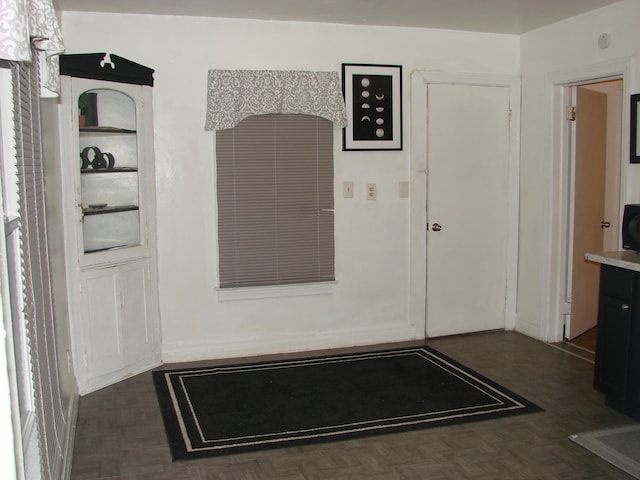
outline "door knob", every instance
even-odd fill
[[[606,221],[603,220],[601,223],[601,228],[610,228],[611,225],[610,222]]]
[[[436,223],[435,222],[432,226],[432,230],[437,232],[438,231],[442,230],[442,226],[440,224]]]

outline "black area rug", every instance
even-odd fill
[[[404,349],[252,364],[190,369],[153,371],[154,381],[173,458],[177,460],[322,441],[337,440],[367,435],[430,427],[532,412],[542,410],[534,404],[428,347]]]

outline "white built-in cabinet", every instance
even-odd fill
[[[57,316],[69,318],[72,337],[72,351],[68,352],[70,368],[74,370],[80,395],[90,392],[160,364],[160,343],[155,226],[154,159],[152,109],[152,70],[114,55],[98,54],[62,55],[61,62],[61,92],[57,104],[43,104],[44,120],[54,122],[43,130],[58,130],[44,135],[46,149],[56,161],[51,158],[46,173],[48,218],[56,310]]]

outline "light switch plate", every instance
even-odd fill
[[[352,181],[344,181],[343,184],[343,198],[353,198],[354,196],[354,185]]]

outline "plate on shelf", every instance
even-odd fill
[[[106,208],[108,204],[104,203],[100,203],[102,204],[89,204],[88,207],[94,209],[101,209]]]

